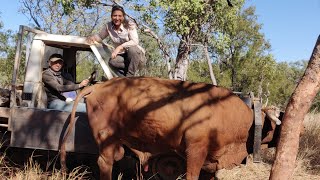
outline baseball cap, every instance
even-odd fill
[[[58,54],[54,54],[50,56],[49,61],[51,62],[55,62],[59,60],[64,61],[62,57],[62,55]]]

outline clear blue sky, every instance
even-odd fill
[[[258,22],[262,23],[263,27],[262,31],[270,42],[272,47],[272,51],[277,61],[308,60],[309,60],[313,50],[316,41],[320,33],[320,0],[247,0],[247,4],[254,5],[256,6],[256,13],[258,16]]]
[[[317,38],[320,34],[320,0],[247,0],[247,5],[251,5],[256,6],[256,13],[258,16],[258,22],[262,23],[263,25],[262,31],[270,42],[272,46],[272,52],[277,61],[309,60],[310,57]],[[11,29],[17,32],[20,24],[28,25],[29,23],[28,18],[18,12],[19,0],[1,0],[0,12],[1,20],[3,21],[5,29]]]
[[[28,18],[24,15],[18,12],[18,11],[20,4],[19,0],[1,0],[0,11],[1,12],[0,16],[3,23],[5,29],[10,29],[16,31],[20,30],[19,29],[19,25],[28,25],[29,23]]]

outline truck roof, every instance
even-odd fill
[[[61,35],[44,33],[40,33],[35,35],[34,39],[38,40],[42,40],[46,45],[62,47],[66,48],[71,47],[75,47],[87,49],[90,49],[90,45],[86,42],[86,37],[77,36],[69,35]]]

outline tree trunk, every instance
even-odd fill
[[[294,171],[296,158],[298,151],[300,130],[302,126],[303,120],[308,111],[311,106],[312,102],[319,90],[320,78],[320,37],[319,35],[307,68],[301,80],[297,86],[287,106],[285,114],[283,119],[279,142],[277,146],[276,158],[271,170],[270,177],[271,180],[281,180],[292,179],[293,171]]]
[[[178,55],[177,55],[175,68],[174,75],[174,79],[182,80],[185,81],[187,77],[187,71],[189,63],[190,44],[189,41],[190,41],[188,37],[184,37],[180,42],[178,50]]]
[[[210,75],[211,79],[213,85],[217,85],[217,82],[215,76],[213,72],[211,61],[209,56],[208,49],[207,45],[205,43],[204,49],[204,53],[205,53],[209,68]]]
[[[258,86],[258,98],[262,98],[263,88],[264,77],[263,74],[260,74],[260,76]]]
[[[238,88],[237,84],[236,83],[236,71],[233,65],[231,65],[231,82],[233,90],[237,90]]]

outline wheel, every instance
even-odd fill
[[[167,153],[169,154],[165,154],[159,155],[152,160],[151,164],[151,168],[152,174],[154,174],[155,179],[162,180],[175,180],[180,176],[184,176],[186,169],[185,164],[185,160],[176,154],[174,153]]]

